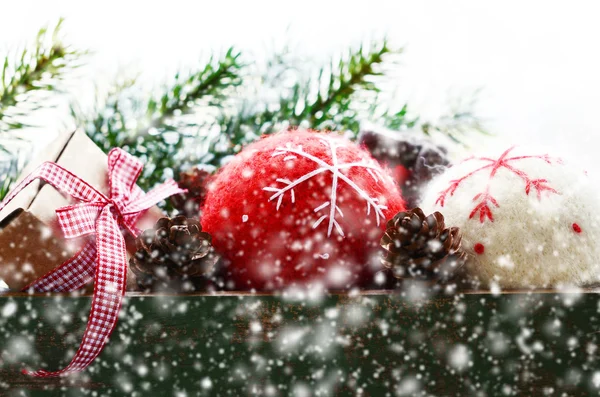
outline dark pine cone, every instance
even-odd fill
[[[180,187],[187,190],[189,192],[172,196],[170,200],[175,208],[179,213],[188,217],[198,217],[200,213],[200,208],[206,196],[208,179],[211,175],[209,171],[195,167],[180,173],[177,182]]]
[[[359,142],[367,147],[375,159],[387,165],[392,171],[397,182],[401,187],[403,195],[409,206],[414,206],[418,200],[421,188],[435,176],[441,172],[450,164],[445,147],[437,145],[429,138],[413,131],[387,131],[365,130],[360,133]]]
[[[136,276],[138,285],[143,291],[167,291],[186,292],[204,289],[208,283],[207,277],[218,259],[212,247],[210,234],[201,231],[201,226],[198,220],[180,215],[172,219],[167,217],[159,219],[153,229],[145,230],[136,240],[137,251],[130,261],[130,267]]]
[[[426,217],[420,207],[404,212],[400,212],[387,222],[385,233],[380,243],[386,252],[382,262],[385,267],[391,270],[396,278],[403,279],[432,280],[444,282],[449,281],[466,262],[466,254],[461,249],[461,233],[458,227],[445,228],[443,214],[436,212]]]

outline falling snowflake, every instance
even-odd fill
[[[320,140],[330,151],[331,164],[324,161],[304,151],[301,144],[295,147],[289,142],[285,147],[277,147],[272,157],[284,155],[283,161],[291,161],[301,157],[313,162],[319,167],[293,181],[279,177],[276,181],[285,185],[281,188],[273,187],[266,187],[262,189],[274,193],[269,199],[269,201],[277,199],[276,209],[279,210],[285,194],[289,192],[291,201],[295,204],[295,196],[294,187],[322,173],[331,172],[332,178],[331,194],[329,200],[314,208],[314,212],[322,214],[313,224],[313,229],[317,228],[324,220],[329,219],[327,236],[330,236],[334,227],[340,235],[344,237],[344,232],[336,218],[337,214],[343,218],[343,213],[337,204],[337,191],[339,181],[343,181],[355,191],[366,203],[366,212],[369,217],[372,208],[374,210],[377,226],[384,217],[382,210],[386,210],[387,206],[379,204],[379,199],[370,196],[354,182],[340,171],[356,167],[363,167],[376,182],[383,178],[378,167],[373,161],[369,162],[365,161],[339,164],[336,151],[339,146],[332,140],[321,138]]]
[[[484,191],[475,195],[472,200],[477,203],[469,215],[469,220],[479,213],[479,221],[483,223],[487,217],[492,222],[495,220],[490,206],[498,208],[499,204],[490,192],[490,185],[496,174],[499,169],[503,168],[511,172],[520,178],[525,184],[525,192],[528,196],[532,188],[536,191],[538,200],[541,200],[542,191],[551,194],[559,194],[556,190],[548,185],[547,179],[533,179],[523,171],[513,166],[513,163],[525,159],[539,159],[544,161],[549,164],[561,163],[560,159],[554,159],[547,155],[532,155],[508,157],[509,153],[516,147],[513,146],[505,151],[498,159],[494,159],[486,157],[471,157],[465,160],[465,162],[475,160],[487,162],[487,164],[471,172],[460,178],[451,181],[449,187],[442,191],[436,201],[443,208],[447,195],[452,196],[463,181],[480,172],[491,168],[489,179]]]

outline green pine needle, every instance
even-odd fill
[[[145,162],[144,170],[139,180],[139,184],[143,189],[148,189],[167,178],[177,174],[182,163],[180,152],[186,142],[197,133],[198,122],[195,114],[200,108],[214,106],[227,98],[232,89],[242,83],[240,53],[231,48],[219,59],[212,57],[199,71],[183,76],[177,73],[174,83],[165,89],[163,95],[145,100],[137,91],[135,80],[118,87],[111,92],[103,105],[96,109],[94,117],[88,120],[72,107],[72,112],[78,121],[83,121],[88,134],[100,147],[106,151],[113,147],[121,147]]]
[[[299,125],[306,119],[311,128],[337,130],[348,130],[357,133],[359,127],[358,112],[352,108],[353,97],[357,92],[362,91],[377,93],[379,90],[373,79],[384,74],[377,70],[378,65],[383,64],[385,56],[391,53],[400,53],[400,50],[390,50],[385,39],[380,46],[371,48],[365,55],[362,45],[356,52],[350,52],[348,59],[339,61],[337,71],[331,70],[327,79],[328,89],[324,95],[319,91],[315,100],[310,104],[308,95],[304,96],[307,104],[301,114],[293,122]],[[321,70],[319,74],[320,85],[324,82],[322,76],[325,72]]]
[[[178,73],[171,84],[165,87],[159,95],[147,97],[134,78],[117,85],[96,104],[93,114],[84,114],[74,102],[71,106],[72,115],[97,145],[107,152],[114,147],[121,147],[144,162],[145,166],[138,183],[146,190],[169,177],[175,176],[190,163],[203,163],[218,169],[230,157],[261,135],[295,127],[347,132],[356,137],[362,121],[370,121],[395,130],[417,129],[426,134],[438,132],[460,143],[468,131],[486,132],[482,124],[472,111],[472,104],[460,107],[436,122],[421,122],[418,117],[409,115],[407,104],[398,110],[392,110],[380,102],[380,89],[389,77],[387,72],[402,49],[391,48],[385,39],[368,47],[361,46],[311,72],[301,65],[290,62],[292,53],[288,50],[276,54],[261,67],[259,63],[245,64],[240,53],[232,48],[220,57],[212,57],[196,70],[186,74]],[[22,139],[13,133],[31,125],[30,117],[37,110],[52,105],[52,94],[62,93],[60,87],[69,70],[80,66],[79,60],[84,53],[63,44],[59,38],[62,18],[51,31],[41,28],[31,48],[25,48],[15,60],[7,56],[0,65],[0,152],[11,153],[1,144],[9,139]],[[0,199],[6,194],[17,173],[14,164],[20,163],[11,155],[11,171],[0,184]]]
[[[3,175],[0,184],[0,200],[4,197],[17,176],[20,168],[27,158],[28,150],[22,150],[23,143],[28,146],[32,143],[16,133],[22,128],[37,126],[30,120],[38,109],[52,107],[58,94],[62,94],[61,87],[68,72],[81,65],[79,61],[85,52],[74,49],[61,41],[60,36],[63,21],[61,18],[51,31],[46,27],[39,30],[35,39],[31,45],[25,48],[15,56],[6,55],[1,62],[0,79],[0,151],[3,155],[0,159],[3,163],[9,163],[8,172]],[[14,152],[17,142],[21,148],[18,154]]]
[[[380,102],[380,90],[389,79],[387,71],[394,66],[401,49],[391,48],[386,39],[367,47],[360,47],[330,61],[327,66],[311,71],[291,62],[291,52],[277,53],[261,67],[260,63],[242,64],[240,53],[231,49],[221,58],[212,58],[195,72],[184,76],[178,73],[173,84],[165,88],[161,95],[147,99],[134,81],[116,88],[89,119],[73,112],[83,122],[88,133],[97,144],[106,151],[113,147],[122,147],[146,163],[139,185],[147,189],[169,177],[176,176],[178,172],[191,164],[203,164],[216,170],[246,145],[262,135],[295,127],[346,132],[356,137],[363,121],[370,121],[396,130],[419,129],[426,133],[438,131],[458,141],[467,129],[482,129],[481,125],[468,109],[453,113],[450,117],[435,123],[422,123],[418,117],[409,115],[407,105],[393,111]]]
[[[147,116],[152,119],[152,127],[159,127],[166,124],[167,120],[177,113],[186,114],[191,113],[201,99],[209,97],[214,101],[223,100],[225,88],[237,86],[242,82],[238,72],[242,66],[239,60],[240,54],[231,47],[222,59],[217,62],[211,57],[205,67],[200,71],[183,78],[178,74],[175,79],[175,83],[168,92],[162,95],[159,102],[154,99],[150,99],[147,109]]]
[[[475,132],[487,135],[491,135],[485,127],[483,122],[474,112],[476,102],[480,91],[476,91],[469,99],[459,98],[453,105],[450,112],[433,122],[426,122],[421,124],[420,127],[424,134],[429,135],[433,132],[438,132],[448,137],[456,143],[465,145],[464,139],[470,132]]]
[[[411,129],[415,127],[419,121],[419,117],[410,117],[408,113],[408,105],[404,104],[402,108],[397,112],[390,114],[390,112],[386,110],[382,116],[382,124],[387,128],[398,131],[406,129]]]
[[[2,201],[6,196],[13,182],[14,182],[14,178],[11,176],[5,176],[3,181],[0,184],[0,201]]]
[[[79,66],[78,61],[84,52],[76,50],[62,43],[59,37],[63,20],[61,18],[51,32],[46,28],[40,29],[34,42],[30,47],[23,49],[17,59],[12,59],[8,56],[4,57],[0,79],[0,136],[6,137],[8,131],[12,132],[16,130],[31,126],[26,120],[34,111],[49,105],[49,93],[60,91],[59,86],[67,71]]]
[[[215,121],[221,133],[209,143],[207,156],[203,161],[217,168],[222,165],[224,159],[238,152],[246,144],[254,140],[259,135],[268,134],[290,127],[302,127],[323,130],[350,131],[354,136],[358,135],[361,120],[369,118],[371,107],[359,104],[373,104],[377,99],[378,89],[377,81],[385,78],[383,67],[393,64],[393,56],[400,53],[401,49],[391,49],[385,39],[381,42],[366,49],[362,46],[336,62],[331,61],[329,68],[321,67],[315,77],[308,79],[301,75],[296,77],[295,82],[290,88],[280,90],[278,103],[255,103],[248,105],[246,101],[242,101],[243,105],[237,112],[223,114]],[[276,53],[274,59],[267,64],[271,68],[275,67],[286,68],[285,56]]]
[[[18,160],[15,156],[8,162],[8,167],[3,171],[5,171],[0,182],[0,201],[4,200],[10,189],[15,181],[17,177],[18,169]]]

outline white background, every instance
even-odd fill
[[[405,46],[406,51],[398,71],[399,101],[408,100],[413,108],[428,117],[435,117],[447,103],[449,97],[469,94],[480,87],[478,112],[497,136],[515,142],[539,142],[576,153],[592,165],[596,160],[596,146],[600,141],[597,118],[600,107],[600,41],[599,2],[502,1],[325,1],[230,1],[192,2],[170,0],[158,2],[116,1],[89,2],[77,1],[22,1],[3,2],[0,8],[0,51],[16,48],[26,43],[42,25],[54,22],[61,16],[66,18],[64,29],[66,41],[94,51],[86,72],[91,80],[110,82],[118,71],[141,71],[143,79],[158,84],[169,79],[175,70],[189,66],[211,51],[225,48],[232,44],[258,54],[283,40],[289,41],[297,51],[323,59],[363,40],[387,35],[395,45]],[[43,121],[49,131],[58,128],[51,117]]]

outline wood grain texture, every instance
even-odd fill
[[[118,327],[106,349],[89,370],[80,375],[66,379],[42,380],[26,377],[18,372],[23,366],[55,369],[66,364],[80,341],[90,302],[89,297],[12,295],[0,298],[0,351],[0,395],[7,395],[140,395],[173,395],[178,391],[200,396],[292,395],[303,388],[329,396],[389,396],[404,395],[450,396],[553,395],[580,396],[599,395],[593,377],[598,371],[598,350],[600,334],[599,298],[595,290],[564,293],[545,291],[510,293],[497,296],[479,293],[415,300],[388,293],[333,294],[316,301],[289,301],[277,296],[252,296],[235,294],[171,296],[147,296],[129,293]]]

